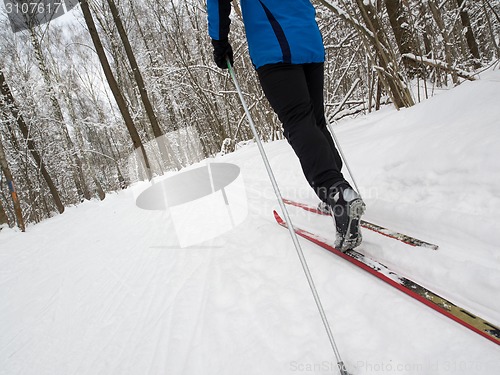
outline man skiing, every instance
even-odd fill
[[[326,125],[323,98],[325,52],[321,34],[315,19],[315,9],[309,0],[240,0],[250,56],[265,95],[283,125],[284,135],[298,157],[305,177],[320,199],[332,211],[336,224],[336,247],[342,252],[360,245],[362,239],[359,227],[361,216],[366,208],[360,197],[344,178],[341,172],[342,161]],[[230,28],[231,0],[207,0],[209,34],[212,40],[214,60],[219,68],[227,68],[227,58],[233,65],[233,51],[228,39]]]

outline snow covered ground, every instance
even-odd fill
[[[69,209],[64,214],[28,228],[26,234],[4,229],[0,233],[0,374],[40,375],[251,374],[336,374],[335,361],[316,308],[288,233],[274,222],[271,210],[278,207],[255,144],[211,161],[238,164],[246,191],[247,217],[242,223],[215,239],[189,247],[177,246],[171,219],[166,211],[140,209],[135,198],[150,186],[143,182],[125,191],[109,195],[104,202],[92,201]],[[336,131],[368,205],[365,219],[440,245],[439,251],[411,247],[368,231],[359,250],[493,323],[500,326],[500,104],[500,71],[485,73],[479,81],[464,84],[409,109],[398,111],[388,109],[338,125]],[[500,347],[419,303],[341,259],[304,241],[303,248],[345,364],[353,374],[500,374]],[[284,196],[312,203],[318,202],[302,176],[299,165],[286,141],[265,145]],[[316,218],[299,210],[289,209],[295,223],[334,236],[328,218]]]

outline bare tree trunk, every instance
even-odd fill
[[[30,27],[29,30],[38,65],[45,83],[50,101],[54,112],[56,122],[58,122],[67,145],[67,149],[71,151],[71,156],[68,160],[73,170],[73,178],[79,194],[88,200],[91,198],[89,189],[84,177],[82,161],[68,131],[65,121],[61,106],[53,88],[53,83],[43,55],[41,47],[33,27]]]
[[[107,0],[109,6],[116,26],[122,42],[139,90],[140,96],[153,131],[161,156],[161,163],[165,163],[167,167],[170,163],[172,156],[175,166],[178,170],[182,168],[175,156],[169,154],[168,147],[168,142],[159,124],[152,105],[140,70],[128,38],[128,36],[125,30],[117,8],[115,4],[114,0]]]
[[[178,34],[174,35],[169,32],[169,36],[175,49],[174,54],[179,57],[178,62],[185,70],[193,87],[192,88],[199,100],[199,105],[203,106],[204,110],[209,116],[209,125],[216,124],[211,127],[211,134],[207,137],[214,147],[206,146],[212,151],[207,151],[206,157],[215,149],[219,150],[224,139],[228,137],[225,129],[218,114],[221,112],[217,109],[217,102],[215,102],[209,97],[204,89],[204,84],[202,84],[190,67],[191,56],[188,55],[189,48],[183,35],[183,21],[180,15],[181,5],[177,5],[177,2],[170,0],[172,12],[172,17]],[[206,130],[204,133],[209,134]]]
[[[385,5],[389,19],[398,47],[400,54],[403,55],[408,53],[412,53],[416,54],[414,38],[410,30],[409,25],[401,0],[385,0]],[[415,62],[404,59],[402,60],[410,76],[414,76],[415,66]]]
[[[106,134],[106,138],[109,148],[110,151],[114,160],[115,160],[115,164],[117,171],[118,181],[120,188],[125,189],[127,185],[127,183],[120,168],[118,163],[121,158],[118,148],[116,147],[116,143],[115,143],[115,147],[117,151],[117,152],[116,156],[111,141],[111,135],[109,135],[107,130],[105,130]],[[112,141],[115,142],[114,140]]]
[[[379,73],[380,79],[389,87],[388,91],[392,98],[397,108],[412,106],[414,104],[408,89],[401,80],[395,69],[397,69],[396,61],[390,53],[390,47],[385,37],[383,29],[376,14],[375,9],[371,3],[367,3],[362,0],[356,0],[363,19],[367,27],[373,34],[373,45],[377,53],[379,63],[383,71]]]
[[[408,88],[401,80],[397,67],[397,62],[385,37],[383,29],[380,24],[376,15],[373,5],[360,0],[355,0],[363,19],[364,25],[350,15],[336,4],[327,0],[317,0],[353,27],[359,33],[367,51],[373,48],[375,52],[375,56],[369,55],[370,59],[373,65],[377,70],[378,77],[397,108],[413,106],[414,102]]]
[[[446,62],[449,67],[454,67],[454,60],[453,53],[451,48],[452,44],[450,38],[450,36],[447,30],[440,10],[438,6],[435,2],[435,0],[428,0],[428,4],[431,10],[434,19],[440,31],[443,38],[444,47],[445,53],[445,58]],[[458,84],[458,77],[456,73],[452,72],[452,78],[454,85]]]
[[[103,200],[105,199],[105,193],[101,185],[97,179],[94,165],[89,161],[84,149],[84,143],[82,134],[81,129],[77,126],[77,117],[72,99],[71,99],[69,91],[65,97],[70,116],[75,127],[74,130],[76,143],[77,143],[79,150],[81,150],[81,160],[85,161],[85,165],[90,172],[90,176],[96,187],[97,192],[100,199]],[[80,164],[81,172],[83,177],[83,166],[81,162]],[[89,198],[90,200],[91,195],[89,190]],[[104,120],[101,121],[104,123]]]
[[[432,44],[430,40],[431,30],[430,26],[429,25],[427,21],[426,23],[426,16],[427,10],[424,4],[420,2],[419,9],[419,17],[421,20],[423,24],[419,27],[416,29],[421,29],[422,38],[424,43],[425,53],[426,58],[427,57],[431,57],[430,56],[433,50],[432,49]]]
[[[17,193],[15,189],[14,184],[13,177],[6,159],[6,156],[0,139],[0,166],[3,173],[7,181],[6,181],[12,198],[18,226],[24,233],[25,229],[25,225],[22,213],[21,207]],[[1,213],[2,211],[6,217],[4,210],[3,212],[3,206],[0,211],[0,224],[2,224],[2,217]]]
[[[500,49],[496,40],[494,29],[491,21],[489,16],[486,4],[487,2],[486,0],[482,0],[482,5],[484,13],[484,17],[486,18],[489,31],[491,36],[491,40],[494,47],[495,47],[496,57],[500,59]]]
[[[0,198],[0,231],[2,225],[5,224],[9,225],[9,220],[2,203],[2,201]]]
[[[31,154],[36,163],[36,164],[49,188],[51,194],[53,198],[59,213],[64,213],[64,206],[61,201],[58,191],[43,162],[42,159],[36,150],[35,145],[29,134],[28,127],[16,104],[10,89],[6,81],[2,70],[0,70],[0,90],[4,101],[8,106],[22,133]]]
[[[141,155],[141,162],[145,168],[148,180],[152,178],[152,172],[149,160],[145,149],[123,96],[112,71],[103,46],[99,36],[89,7],[88,0],[79,0],[86,24],[90,34],[102,67],[110,88],[117,104],[131,138],[135,150],[140,149]]]
[[[471,22],[470,17],[468,12],[465,8],[465,0],[456,0],[459,8],[460,8],[460,16],[463,27],[466,29],[465,34],[466,39],[469,50],[474,60],[473,66],[474,64],[475,69],[479,69],[482,66],[480,62],[481,58],[478,45],[471,26]]]

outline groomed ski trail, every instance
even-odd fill
[[[249,215],[243,224],[214,241],[183,249],[173,246],[164,213],[142,210],[135,206],[135,197],[149,185],[143,183],[108,197],[102,202],[90,201],[32,227],[25,234],[3,229],[0,234],[0,374],[47,375],[239,374],[296,374],[316,369],[313,373],[334,374],[328,342],[288,234],[276,225],[270,213],[277,205],[255,145],[216,160],[240,165],[248,197]],[[402,232],[410,231],[440,245],[440,251],[408,250],[408,246],[366,231],[364,247],[366,254],[432,288],[495,324],[500,322],[498,294],[500,259],[497,254],[500,192],[497,174],[491,173],[500,157],[500,149],[493,144],[499,137],[500,74],[495,72],[474,83],[466,83],[413,108],[397,112],[389,109],[338,126],[338,135],[362,188],[372,188],[378,193],[366,196],[368,210],[365,218]],[[391,367],[393,373],[440,375],[500,374],[500,354],[496,346],[411,300],[326,252],[319,252],[315,244],[302,245],[346,366],[359,374],[376,374]],[[303,178],[299,165],[288,143],[280,141],[265,146],[284,196],[317,202]],[[475,202],[459,199],[487,186]],[[469,145],[468,160],[455,160]],[[450,141],[450,123],[455,137]],[[397,197],[401,206],[391,206]],[[444,155],[435,163],[431,163],[437,155]]]

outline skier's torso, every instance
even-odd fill
[[[242,12],[251,59],[256,68],[269,64],[282,62],[296,64],[324,62],[324,50],[322,37],[315,19],[315,10],[309,0],[240,0]],[[212,21],[213,28],[211,32],[212,38],[219,39],[228,36],[219,34],[219,25],[224,21],[220,19],[219,10],[229,5],[229,0],[209,0],[209,22]]]

